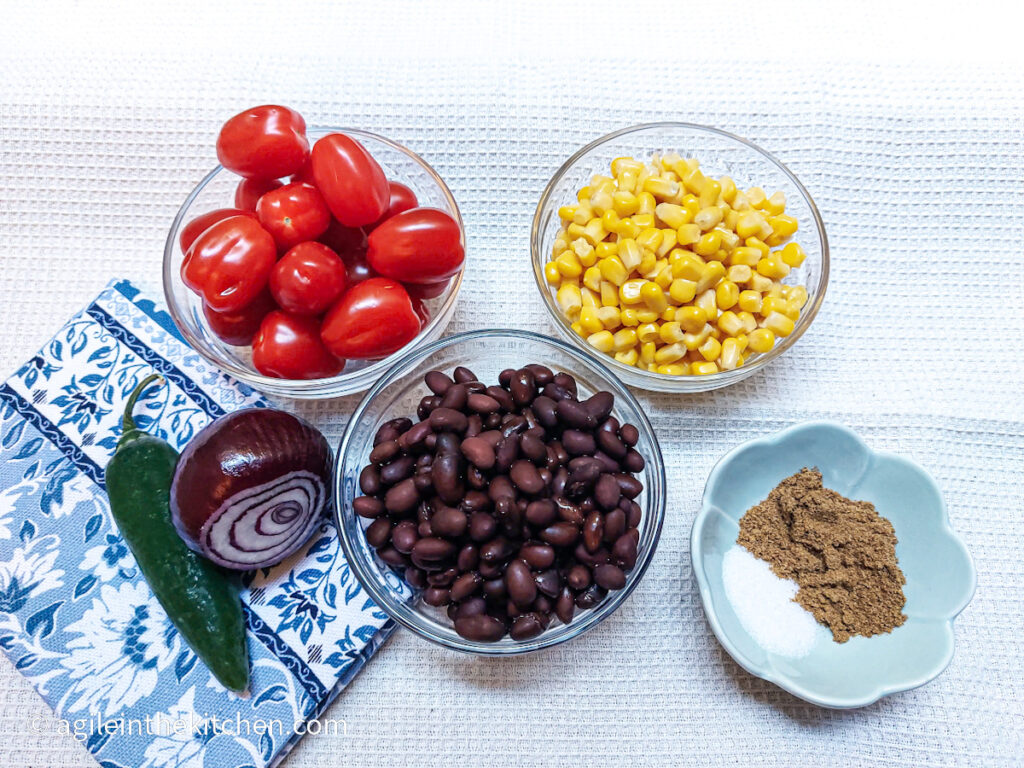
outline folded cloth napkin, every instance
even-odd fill
[[[56,728],[82,741],[104,768],[268,766],[277,763],[304,732],[342,730],[338,720],[319,720],[321,713],[395,628],[360,588],[340,550],[334,526],[326,520],[301,551],[280,565],[252,574],[243,593],[252,677],[249,697],[236,696],[219,685],[175,630],[143,580],[110,515],[102,475],[120,434],[119,419],[127,396],[140,379],[155,370],[164,376],[167,385],[152,389],[136,408],[136,423],[180,449],[211,419],[238,408],[267,405],[259,395],[215,369],[183,343],[165,311],[127,282],[115,282],[65,325],[47,345],[0,387],[0,646],[23,675],[29,679],[59,718]]]

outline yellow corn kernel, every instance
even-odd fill
[[[685,304],[693,300],[696,295],[697,282],[681,278],[673,279],[669,287],[669,297],[678,304]]]
[[[779,336],[788,336],[793,330],[795,325],[794,321],[785,315],[779,312],[773,312],[764,319],[764,328],[770,330]]]
[[[582,330],[587,334],[593,334],[605,329],[598,316],[596,308],[585,306],[581,309],[579,321]]]
[[[627,270],[632,271],[639,265],[642,258],[642,250],[634,238],[630,237],[620,237],[616,245],[618,257]]]
[[[555,263],[559,272],[563,277],[572,278],[577,278],[583,273],[583,268],[578,257],[573,252],[567,251],[555,259]]]
[[[613,337],[614,341],[614,351],[621,352],[636,347],[639,340],[637,332],[631,328],[623,328],[615,333]]]
[[[592,192],[591,186],[583,186],[577,193],[577,200],[581,202],[589,198],[589,197]]]
[[[776,216],[783,213],[786,207],[786,198],[785,194],[782,190],[778,190],[768,197],[763,207],[770,215]]]
[[[748,333],[756,329],[758,324],[756,318],[751,312],[741,311],[736,314],[742,326],[742,333]]]
[[[726,175],[719,179],[721,190],[720,194],[722,199],[727,203],[731,204],[735,198],[737,190],[736,184],[732,178]]]
[[[615,330],[621,326],[620,312],[617,307],[600,306],[595,310],[604,330]]]
[[[675,319],[687,333],[697,333],[703,328],[707,321],[707,316],[702,308],[694,305],[679,308],[676,312]]]
[[[600,303],[598,294],[590,289],[584,286],[581,290],[582,305],[584,308],[589,307],[596,309],[600,307]]]
[[[639,362],[645,365],[653,364],[657,347],[654,341],[650,341],[641,344]]]
[[[669,255],[669,261],[672,271],[672,276],[677,279],[683,279],[695,282],[701,278],[705,270],[705,263],[696,255],[688,251],[680,249],[676,249]]]
[[[636,196],[638,205],[636,215],[647,215],[653,217],[656,207],[656,201],[654,197],[651,193],[645,191],[640,193]],[[653,226],[653,219],[650,223],[645,226]]]
[[[591,266],[583,273],[583,285],[593,291],[599,292],[601,283],[601,274],[599,268],[596,266]]]
[[[621,363],[632,366],[636,366],[639,359],[639,353],[635,347],[634,348],[614,353],[614,359]]]
[[[723,370],[732,370],[739,366],[741,358],[741,351],[740,343],[734,338],[727,338],[721,345],[721,352],[718,360],[719,364]]]
[[[729,309],[735,305],[739,299],[739,289],[735,282],[727,280],[723,280],[716,286],[716,300],[719,309],[724,310]]]
[[[753,313],[761,312],[762,304],[762,296],[759,292],[752,290],[745,290],[740,292],[738,300],[738,304],[741,310]]]
[[[641,324],[637,329],[637,338],[643,343],[659,340],[659,327],[653,322]]]
[[[676,230],[670,229],[662,229],[661,232],[662,237],[660,243],[655,250],[655,252],[659,259],[665,258],[675,247],[677,243],[677,234]]]
[[[573,216],[573,223],[579,226],[584,226],[594,217],[594,213],[589,201],[589,194],[586,199],[580,201],[580,204],[577,206]]]
[[[763,189],[759,187],[752,187],[746,190],[746,196],[751,206],[759,209],[763,207],[766,201],[766,195]]]
[[[765,353],[769,351],[773,348],[775,341],[775,334],[770,328],[758,328],[748,334],[748,343],[751,350],[758,353]]]
[[[674,362],[676,363],[662,364],[657,366],[656,372],[664,375],[683,376],[688,374],[689,370],[689,366],[684,362]]]
[[[734,232],[740,215],[739,211],[730,208],[724,212],[721,226],[729,230]],[[737,239],[740,239],[737,234]]]
[[[726,275],[728,280],[738,284],[744,284],[750,281],[752,275],[752,271],[749,265],[743,264],[734,264],[728,268]]]
[[[643,306],[642,306],[637,309],[637,318],[640,324],[656,323],[660,318],[659,313],[653,311]]]
[[[705,182],[703,188],[700,192],[699,199],[700,205],[704,208],[715,205],[718,201],[722,188],[720,182],[709,177]]]
[[[644,191],[653,195],[656,199],[665,200],[672,200],[677,198],[682,194],[682,189],[679,183],[667,180],[657,176],[653,176],[646,179],[643,186]]]
[[[690,367],[691,373],[693,375],[710,375],[718,372],[718,367],[716,363],[712,361],[693,362]]]
[[[698,351],[705,360],[710,361],[717,360],[722,351],[722,345],[718,340],[710,336],[698,347]]]
[[[662,231],[652,226],[643,230],[636,239],[636,243],[640,248],[653,251],[660,245],[662,238]]]
[[[568,205],[559,207],[558,212],[559,218],[565,221],[573,221],[578,206]]]
[[[773,236],[784,238],[792,236],[798,230],[798,222],[794,217],[784,214],[779,214],[768,219],[768,223],[771,227]]]
[[[704,312],[709,321],[717,317],[718,313],[717,308],[717,300],[713,289],[709,289],[699,294],[695,302]]]
[[[774,283],[771,279],[755,272],[752,276],[749,285],[751,289],[763,294],[768,292],[773,287]]]
[[[717,261],[709,261],[705,266],[704,271],[697,283],[696,288],[697,293],[700,294],[715,287],[725,276],[726,270],[722,263]]]
[[[782,283],[776,281],[772,281],[772,283],[768,290],[766,295],[772,297],[779,298],[783,298],[784,287]]]
[[[659,328],[659,337],[662,342],[667,343],[673,343],[682,341],[685,332],[684,332],[679,322],[674,321],[669,321],[661,324]]]
[[[586,335],[582,328],[581,323],[577,321],[570,324],[570,327],[577,335],[584,336]]]
[[[715,229],[704,234],[692,248],[698,254],[706,257],[714,254],[721,248],[721,234]]]
[[[573,241],[572,246],[572,251],[576,256],[581,266],[586,267],[592,266],[596,261],[596,252],[591,244],[581,237]]]
[[[785,264],[792,268],[796,268],[800,267],[806,258],[806,254],[800,245],[795,242],[789,243],[777,254]]]
[[[682,343],[689,351],[697,350],[708,338],[712,336],[713,326],[706,323],[697,333],[688,333],[684,334]]]
[[[668,291],[672,281],[671,268],[668,263],[667,259],[659,259],[656,265],[657,269],[657,273],[653,279],[653,282],[664,291]]]
[[[557,285],[561,282],[561,274],[557,266],[554,262],[549,262],[545,264],[544,271],[546,281],[550,284]]]
[[[564,229],[560,231],[553,244],[553,256],[557,256],[569,247],[568,232]]]
[[[704,232],[712,229],[722,222],[723,215],[722,210],[715,205],[710,205],[701,209],[693,219],[693,223],[697,224]]]
[[[687,350],[685,346],[680,343],[673,343],[663,346],[655,351],[654,361],[659,364],[666,364],[673,363],[683,358],[686,354]]]
[[[641,232],[646,229],[654,228],[655,222],[655,217],[653,213],[637,213],[630,217],[630,220]]]
[[[594,189],[589,199],[592,209],[597,216],[601,216],[606,212],[611,210],[613,202],[612,195],[614,191],[614,187],[609,188],[606,184]]]
[[[643,229],[634,223],[631,218],[622,218],[616,231],[614,232],[620,237],[635,237]]]
[[[767,223],[763,216],[758,211],[745,211],[738,219],[736,231],[739,236],[744,239],[755,236],[760,236]]]
[[[582,306],[582,300],[580,288],[576,283],[564,283],[556,293],[556,301],[564,314],[572,323],[579,319]]]
[[[640,296],[650,310],[660,313],[667,308],[668,302],[664,292],[655,282],[646,282],[641,287],[640,292]]]
[[[741,190],[737,190],[733,200],[730,204],[733,210],[740,212],[750,211],[751,207],[745,193]]]
[[[769,256],[759,260],[756,268],[758,273],[767,277],[774,279],[780,279],[786,277],[790,271],[790,267],[781,260],[773,256]]]
[[[663,202],[656,205],[655,214],[658,219],[670,228],[675,229],[685,224],[690,223],[691,219],[686,210],[682,206],[671,203]]]
[[[636,213],[639,206],[639,202],[634,194],[630,191],[620,189],[612,195],[612,210],[618,217],[623,218],[630,216]]]
[[[583,227],[581,224],[571,223],[566,228],[566,235],[570,240],[574,240],[578,238],[582,237]]]
[[[680,174],[683,184],[688,191],[696,195],[700,195],[707,180],[706,176],[697,168],[695,167],[683,174]]]
[[[769,246],[757,237],[750,237],[745,239],[744,244],[748,247],[754,248],[758,250],[761,257],[768,256],[770,252]]]
[[[619,301],[617,287],[609,281],[602,280],[600,286],[601,304],[604,306],[619,307]]]
[[[719,329],[731,336],[735,336],[743,331],[743,324],[739,317],[733,311],[725,311],[718,318],[717,324]]]
[[[625,156],[616,158],[611,162],[610,169],[613,175],[618,176],[623,172],[629,170],[634,172],[638,172],[644,167],[643,163],[631,157]]]
[[[606,233],[616,233],[621,223],[617,216],[612,212],[606,212],[601,219],[602,225]],[[607,240],[597,243],[595,249],[598,253],[599,258],[609,255],[615,252],[615,243]]]
[[[788,297],[789,301],[799,310],[803,308],[808,300],[809,296],[806,288],[801,285],[791,286],[790,293]]]
[[[677,230],[676,237],[678,245],[690,245],[699,241],[701,237],[701,228],[695,223],[681,225]]]
[[[617,256],[612,256],[601,260],[598,265],[602,275],[605,279],[617,286],[621,286],[629,277],[629,273],[624,266],[621,260]]]
[[[650,250],[644,249],[642,258],[640,263],[635,270],[646,278],[651,279],[658,269],[657,261],[657,257],[654,251]]]
[[[586,342],[603,353],[610,353],[613,351],[614,341],[612,333],[606,330],[602,330],[591,334],[586,337]]]
[[[639,304],[643,300],[641,290],[647,281],[643,279],[636,278],[625,281],[619,288],[618,295],[622,305],[632,305]]]
[[[639,325],[639,320],[637,317],[637,310],[630,308],[625,308],[620,310],[620,318],[623,326],[630,327],[635,327]]]
[[[765,317],[773,312],[784,312],[787,304],[786,300],[780,296],[771,296],[769,295],[763,299],[761,313]]]
[[[716,231],[720,232],[722,247],[726,251],[730,252],[739,246],[740,238],[731,230],[720,227],[716,227]]]
[[[591,245],[595,246],[606,237],[607,234],[603,226],[601,218],[592,218],[584,225],[583,236]]]

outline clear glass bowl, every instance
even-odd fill
[[[495,656],[525,653],[565,642],[591,629],[614,612],[637,586],[648,566],[658,541],[665,513],[666,485],[662,455],[651,425],[637,399],[600,362],[555,339],[519,330],[480,330],[452,336],[405,355],[363,398],[350,419],[336,459],[334,497],[335,515],[343,550],[358,580],[372,598],[389,616],[427,640],[461,652]],[[628,574],[624,589],[611,592],[595,608],[579,612],[568,626],[555,620],[543,634],[524,642],[506,637],[495,643],[471,641],[457,635],[443,608],[428,607],[404,582],[397,573],[375,556],[362,531],[369,522],[353,514],[352,501],[359,495],[358,476],[368,460],[374,436],[382,423],[400,416],[414,417],[419,399],[429,392],[422,381],[424,373],[436,369],[448,372],[460,364],[473,370],[485,383],[496,383],[501,369],[517,368],[529,363],[541,363],[556,371],[565,371],[576,377],[581,396],[605,389],[615,395],[614,415],[624,423],[633,423],[641,433],[636,448],[647,460],[641,479],[645,488],[636,500],[643,509],[636,567]]]
[[[393,355],[378,361],[349,361],[341,374],[329,378],[309,380],[286,380],[262,375],[251,365],[251,348],[228,345],[213,334],[203,313],[201,299],[185,286],[180,277],[180,268],[183,258],[178,241],[181,228],[197,216],[214,209],[233,206],[234,193],[239,177],[218,165],[196,187],[181,206],[171,226],[165,245],[163,267],[164,292],[172,318],[186,340],[199,354],[230,375],[266,393],[300,399],[314,399],[336,397],[363,391],[381,376],[398,358],[439,338],[452,318],[465,267],[453,277],[443,295],[425,302],[431,312],[431,320],[415,339]],[[406,148],[385,138],[368,132],[346,128],[308,129],[307,134],[311,142],[326,134],[340,132],[358,139],[383,168],[388,178],[407,184],[415,193],[420,205],[438,208],[447,212],[458,222],[465,248],[465,231],[458,207],[450,191],[438,174],[420,157]]]
[[[629,127],[609,134],[583,147],[560,167],[543,192],[534,217],[531,235],[532,260],[536,283],[558,333],[572,345],[599,359],[627,384],[648,390],[682,393],[693,393],[721,388],[752,376],[792,347],[812,322],[824,298],[829,272],[829,247],[822,219],[808,191],[792,172],[772,155],[747,140],[718,129],[688,123],[664,122]],[[781,189],[787,196],[787,213],[797,218],[800,228],[794,238],[808,254],[800,269],[794,269],[784,282],[804,284],[810,296],[792,332],[767,353],[753,356],[740,368],[704,376],[676,376],[654,373],[621,363],[591,347],[570,328],[555,300],[555,292],[545,279],[544,266],[549,260],[561,222],[557,212],[560,206],[575,202],[578,190],[589,183],[595,173],[608,174],[611,161],[617,157],[630,156],[646,162],[656,153],[669,153],[700,159],[702,170],[713,176],[730,175],[740,187],[761,186],[768,194]]]

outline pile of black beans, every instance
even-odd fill
[[[485,386],[469,368],[457,367],[451,377],[440,371],[427,372],[424,382],[432,393],[422,398],[417,411],[418,423],[399,417],[382,425],[375,436],[370,462],[359,475],[363,495],[352,502],[356,514],[373,520],[364,533],[382,561],[404,572],[405,579],[429,605],[446,607],[457,634],[474,641],[497,641],[507,634],[520,641],[542,634],[554,616],[568,625],[577,609],[591,609],[611,590],[621,589],[636,562],[641,508],[634,500],[644,488],[637,476],[646,463],[635,449],[639,430],[611,416],[615,397],[605,390],[580,401],[574,377],[535,363],[501,372],[498,386]]]

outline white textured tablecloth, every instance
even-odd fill
[[[332,3],[291,11],[292,4],[256,2],[221,10],[135,3],[121,8],[2,2],[0,51],[0,379],[11,372],[115,275],[159,288],[162,245],[177,205],[214,161],[213,139],[223,119],[251,103],[280,102],[298,108],[311,124],[349,124],[385,134],[419,152],[448,181],[467,221],[470,267],[451,332],[502,324],[550,332],[528,265],[528,230],[535,203],[550,174],[580,145],[617,127],[666,118],[708,123],[747,136],[788,163],[817,199],[832,247],[832,276],[823,310],[800,344],[767,371],[727,390],[688,398],[643,393],[664,449],[670,481],[668,513],[660,546],[644,581],[620,612],[586,637],[543,654],[509,660],[465,659],[399,632],[334,705],[329,715],[347,719],[348,735],[307,737],[288,760],[288,766],[660,764],[765,765],[1013,765],[1024,751],[1024,544],[1020,521],[1024,503],[1024,77],[1020,65],[998,61],[1011,53],[1014,22],[976,4],[960,5],[706,3],[663,7],[560,3],[556,17],[536,5]],[[816,709],[745,673],[721,650],[705,623],[689,565],[688,535],[707,473],[720,455],[738,443],[808,418],[834,418],[858,430],[872,446],[904,453],[928,468],[944,491],[954,526],[970,547],[980,576],[977,596],[956,624],[957,655],[938,681],[855,712]],[[0,762],[8,766],[93,766],[87,751],[53,732],[52,715],[7,662],[0,664]],[[355,399],[295,406],[336,438]]]

